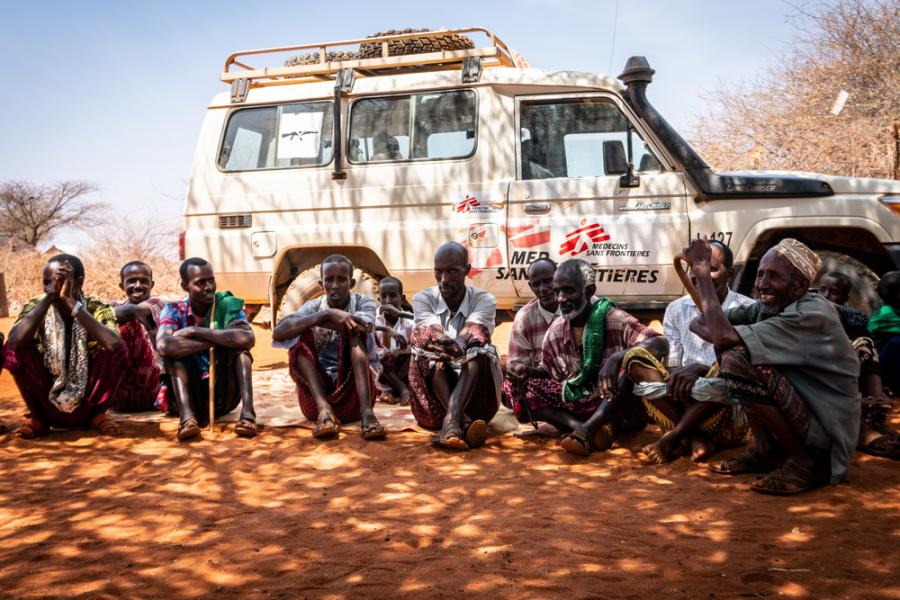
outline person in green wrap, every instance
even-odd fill
[[[254,411],[251,373],[252,361],[249,351],[255,344],[255,337],[244,312],[242,300],[227,292],[218,292],[212,266],[203,258],[189,258],[182,263],[179,270],[181,288],[189,294],[184,300],[167,304],[160,313],[157,349],[164,362],[166,372],[162,377],[168,412],[181,417],[176,439],[183,441],[199,435],[201,426],[208,422],[210,350],[214,348],[215,368],[214,412],[217,417],[232,412],[240,402],[243,408],[234,432],[241,437],[254,437],[258,432]],[[215,314],[211,328],[210,313],[215,298]]]
[[[591,264],[581,259],[570,259],[559,265],[553,277],[553,289],[557,297],[560,314],[551,324],[543,341],[542,374],[536,374],[541,384],[530,386],[531,392],[522,400],[532,420],[548,422],[564,433],[560,445],[567,451],[581,455],[588,455],[592,449],[605,450],[611,446],[617,433],[642,430],[649,420],[642,403],[632,394],[633,384],[621,375],[623,357],[631,347],[641,346],[662,359],[668,353],[668,343],[661,334],[645,326],[629,313],[615,307],[609,298],[596,298],[595,272]]]

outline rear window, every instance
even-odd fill
[[[235,110],[229,118],[218,161],[219,167],[227,172],[261,169],[306,167],[326,165],[332,161],[333,111],[331,101],[321,101]]]
[[[470,90],[453,91],[381,98],[365,98],[353,103],[350,120],[348,158],[353,163],[364,163],[415,160],[432,160],[469,157],[474,153],[476,145],[477,114],[475,93]]]

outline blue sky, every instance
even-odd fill
[[[225,56],[235,50],[355,38],[390,28],[487,26],[538,68],[594,71],[618,75],[629,55],[645,54],[658,73],[649,93],[651,100],[677,128],[686,129],[704,107],[703,94],[725,83],[754,79],[776,60],[794,34],[790,6],[781,0],[743,2],[703,0],[619,0],[617,20],[615,0],[524,0],[512,2],[310,2],[284,2],[166,2],[6,2],[0,30],[0,71],[5,75],[0,114],[0,180],[25,179],[45,184],[64,179],[87,179],[102,188],[93,198],[107,202],[130,218],[160,217],[178,222],[196,141],[206,105],[214,94],[227,88],[218,79]],[[64,232],[56,241],[63,244],[77,241],[80,236]]]

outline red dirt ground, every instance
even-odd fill
[[[174,422],[125,425],[122,438],[102,438],[91,432],[65,432],[37,441],[0,437],[0,597],[153,598],[357,598],[361,597],[628,598],[900,598],[900,464],[858,454],[851,467],[852,482],[788,499],[758,496],[747,489],[753,477],[723,478],[685,460],[661,467],[642,466],[634,453],[654,434],[649,431],[623,440],[623,446],[585,460],[561,453],[552,439],[492,438],[487,447],[461,455],[434,449],[420,433],[398,433],[382,443],[365,443],[351,433],[325,443],[314,442],[307,429],[267,429],[253,441],[240,440],[225,430],[185,446],[173,442]],[[0,421],[12,425],[22,416],[22,405],[7,373],[0,376]],[[283,353],[271,351],[260,329],[256,366],[284,361]]]

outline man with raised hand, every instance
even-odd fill
[[[860,398],[857,384],[859,361],[832,302],[808,289],[821,266],[821,260],[802,242],[788,238],[775,245],[762,257],[755,280],[760,300],[750,305],[723,310],[710,274],[711,252],[706,240],[694,240],[684,251],[700,295],[703,315],[692,322],[691,330],[713,344],[720,357],[720,370],[732,396],[740,401],[747,412],[756,444],[749,452],[710,467],[714,472],[732,475],[755,472],[767,473],[750,486],[753,491],[784,496],[845,480],[850,459],[857,442],[860,418]]]
[[[85,295],[82,290],[86,274],[82,262],[75,256],[60,253],[49,260],[43,270],[43,294],[30,299],[23,308],[10,332],[5,352],[5,366],[12,375],[29,411],[29,420],[17,430],[20,437],[31,438],[46,434],[51,427],[66,428],[91,427],[104,434],[116,434],[120,430],[114,420],[104,413],[125,372],[125,352],[116,326],[115,315],[109,304]]]

